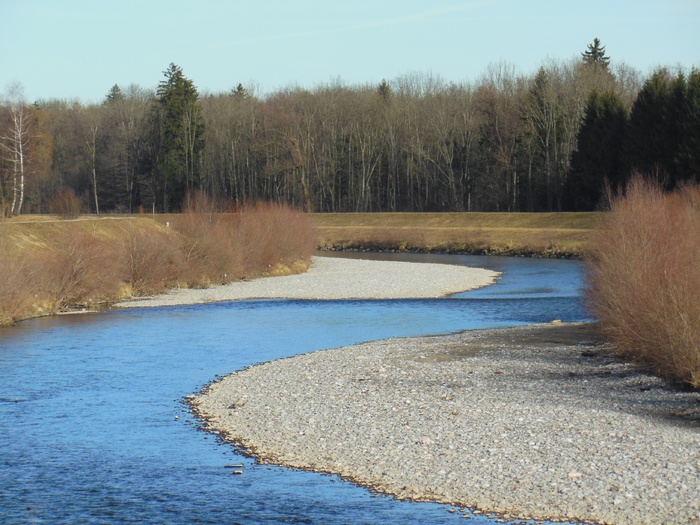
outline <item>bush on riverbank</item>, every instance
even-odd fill
[[[200,287],[268,274],[302,271],[307,267],[316,245],[315,229],[304,215],[284,205],[260,203],[224,213],[221,205],[196,196],[184,214],[174,217],[171,224],[163,224],[147,218],[113,218],[70,221],[43,221],[0,224],[0,325],[6,325],[18,320],[78,308],[92,308],[134,296],[158,293],[172,287]]]
[[[636,177],[628,186],[624,196],[617,196],[612,199],[610,215],[593,234],[588,277],[588,297],[594,313],[601,321],[602,328],[622,354],[652,366],[658,373],[685,382],[700,389],[700,186],[687,186],[671,194],[665,194],[657,184]]]
[[[188,205],[184,213],[176,217],[171,227],[181,235],[183,248],[184,272],[188,286],[204,286],[227,283],[233,280],[261,275],[288,273],[306,268],[296,266],[300,263],[307,264],[317,245],[316,232],[307,216],[283,204],[263,203],[241,206],[232,212],[226,211],[227,204],[213,200],[202,194],[197,194],[188,200]]]

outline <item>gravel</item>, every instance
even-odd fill
[[[254,366],[216,381],[191,401],[194,410],[204,421],[204,426],[264,462],[336,474],[370,488],[404,499],[444,502],[499,515],[505,519],[552,519],[611,524],[698,524],[700,516],[700,393],[680,390],[615,358],[595,336],[594,324],[551,324],[505,329],[477,331],[435,337],[394,339],[317,352]]]
[[[174,289],[162,295],[118,303],[115,307],[152,307],[248,299],[279,298],[304,299],[382,299],[405,298],[434,298],[469,290],[490,284],[497,278],[498,273],[484,269],[453,265],[386,261],[357,260],[327,257],[313,257],[311,266],[307,272],[288,276],[262,278],[203,289]]]

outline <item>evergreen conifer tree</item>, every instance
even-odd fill
[[[107,94],[105,98],[105,104],[119,102],[124,100],[124,94],[118,84],[114,84],[113,86]]]
[[[241,100],[247,98],[248,96],[248,92],[241,83],[238,83],[237,87],[236,88],[231,90],[231,94],[237,99]]]
[[[609,57],[605,55],[605,46],[601,46],[600,40],[596,37],[594,39],[592,44],[588,44],[587,51],[581,53],[583,61],[587,64],[598,66],[602,66],[603,68],[607,69],[610,59]]]
[[[567,181],[566,194],[567,208],[578,211],[593,211],[600,204],[607,184],[614,189],[623,186],[626,178],[622,170],[620,154],[624,138],[627,114],[621,99],[615,93],[609,92],[600,93],[593,91],[588,99],[583,122],[577,138],[577,150],[572,154],[570,175]]]
[[[160,139],[158,159],[158,168],[163,186],[163,206],[166,211],[175,211],[180,210],[187,192],[199,188],[200,158],[204,145],[204,124],[197,90],[192,81],[185,77],[180,67],[172,63],[164,73],[165,80],[161,81],[157,90],[159,133]]]
[[[678,98],[678,94],[672,95],[672,80],[667,70],[663,69],[657,71],[645,82],[634,103],[630,115],[624,146],[624,167],[627,172],[638,172],[645,176],[652,176],[658,179],[668,187],[672,187],[675,182],[675,172],[674,159],[676,155],[678,138],[676,110],[673,109],[673,100]],[[677,82],[675,87],[682,90]]]
[[[388,101],[391,95],[391,88],[387,81],[384,78],[377,88],[377,92],[381,99],[385,101]]]

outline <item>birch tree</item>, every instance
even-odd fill
[[[0,145],[3,156],[10,167],[10,174],[12,198],[8,211],[11,215],[20,215],[24,201],[26,180],[28,168],[27,156],[32,135],[33,121],[32,111],[24,101],[21,84],[13,84],[8,88],[7,103],[6,109],[8,125],[0,137]]]
[[[89,177],[92,191],[92,196],[95,208],[95,212],[98,216],[100,212],[98,194],[98,180],[97,176],[98,166],[98,153],[101,129],[99,108],[81,108],[81,116],[80,121],[82,140],[82,153],[90,173]]]

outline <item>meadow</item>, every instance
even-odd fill
[[[590,212],[571,213],[372,213],[312,214],[311,218],[318,232],[320,248],[330,250],[369,250],[475,254],[580,258],[583,254],[589,237],[601,214]]]

